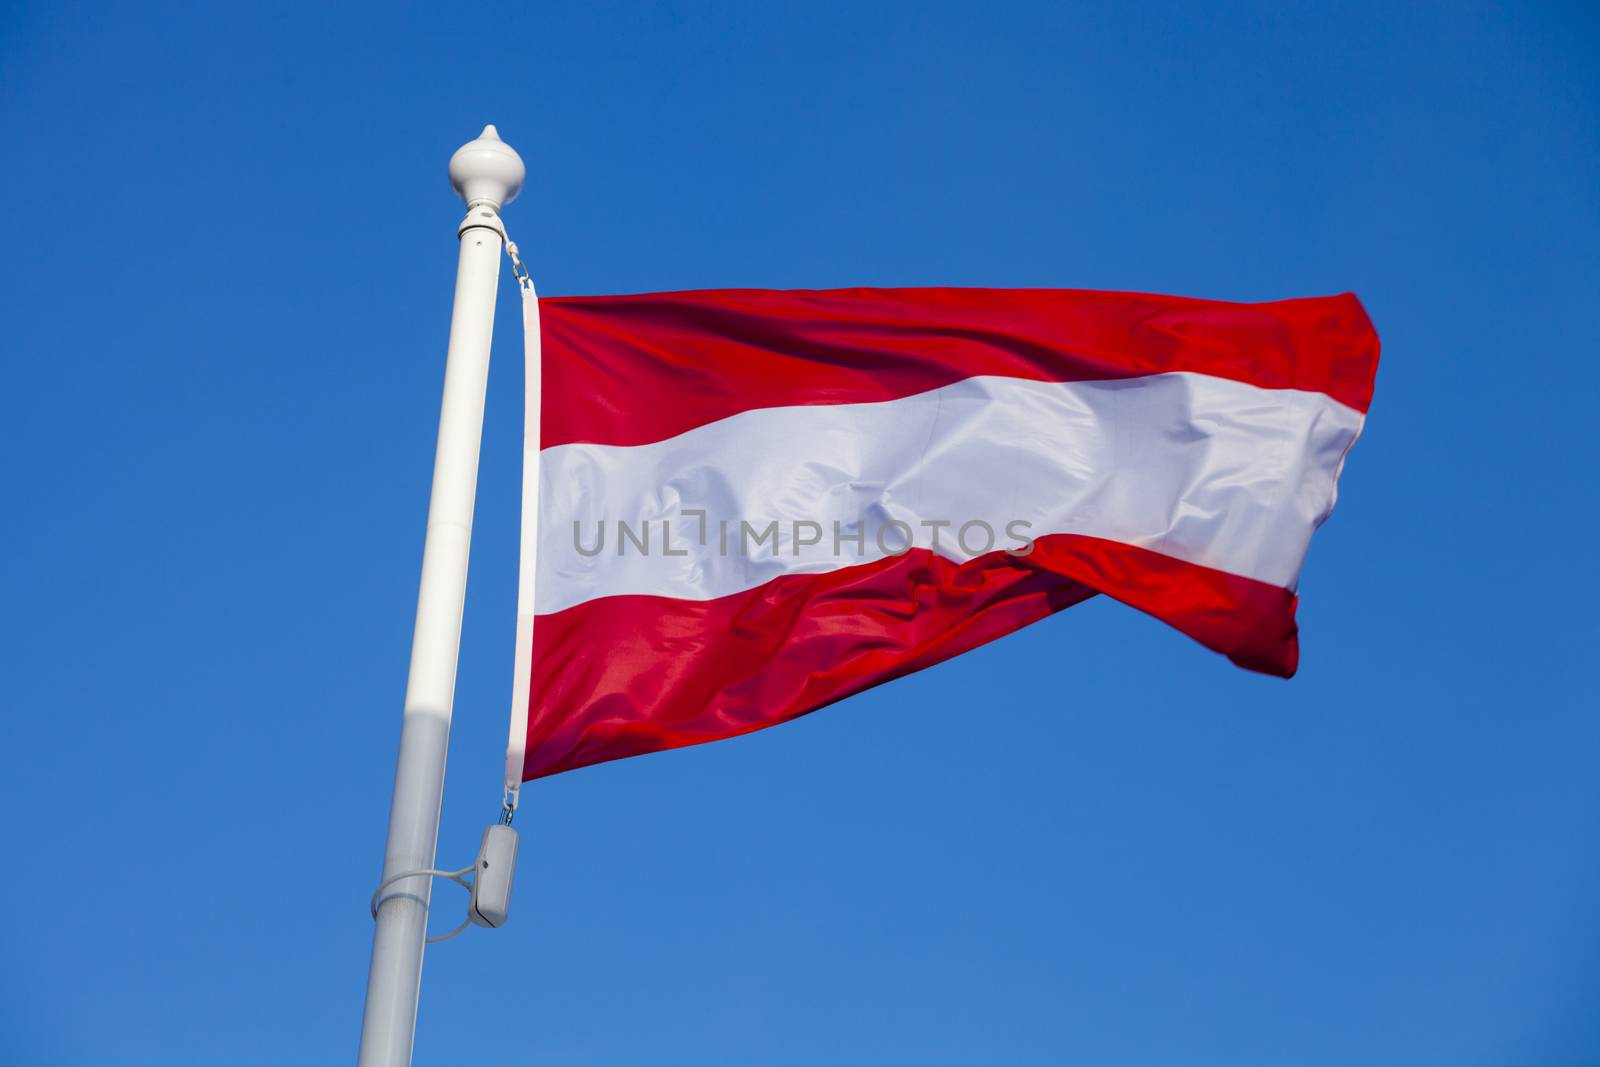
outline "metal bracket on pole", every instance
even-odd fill
[[[385,890],[399,882],[416,877],[442,878],[462,886],[471,894],[467,915],[460,925],[446,933],[425,938],[425,944],[439,943],[459,935],[470,925],[494,928],[504,925],[509,916],[509,905],[519,841],[517,832],[504,823],[490,826],[484,833],[477,858],[473,865],[454,871],[431,868],[399,872],[384,879],[373,893],[370,903],[371,915],[376,920],[385,901]]]
[[[434,868],[398,873],[384,880],[374,892],[370,904],[371,915],[376,920],[383,900],[382,895],[384,890],[402,880],[421,876],[436,877],[455,882],[471,892],[474,884],[465,877],[474,871],[475,866],[470,866],[453,872],[445,871]],[[471,922],[470,917],[446,934],[426,937],[425,944],[433,944],[447,940],[463,932]]]
[[[531,275],[521,257],[518,247],[510,238],[499,214],[486,202],[474,202],[458,227],[458,238],[473,228],[489,229],[498,235],[511,262],[514,276],[521,290],[530,290],[532,286]]]
[[[489,229],[499,235],[503,243],[508,241],[504,225],[495,207],[487,201],[477,201],[471,205],[458,227],[458,238],[465,235],[470,229],[477,228]]]

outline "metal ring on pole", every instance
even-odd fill
[[[438,869],[427,869],[402,872],[385,879],[374,892],[370,905],[371,914],[375,920],[382,903],[388,898],[382,896],[384,890],[395,883],[408,878],[420,876],[439,877],[456,883],[471,892],[474,884],[464,877],[475,870],[475,865],[451,872]],[[458,926],[445,934],[425,938],[425,943],[430,944],[437,943],[456,936],[465,930],[471,921],[470,917]]]

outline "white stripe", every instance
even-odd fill
[[[890,521],[907,523],[918,545],[958,562],[986,552],[982,527],[970,526],[967,546],[956,543],[957,526],[979,519],[997,532],[999,549],[1018,543],[1004,536],[1008,522],[1026,521],[1030,536],[1069,532],[1109,539],[1293,589],[1312,533],[1331,509],[1340,460],[1360,430],[1362,415],[1319,392],[1267,389],[1201,374],[1171,373],[1118,381],[1057,383],[982,376],[890,402],[755,409],[641,447],[565,444],[542,452],[537,610],[545,615],[597,597],[637,593],[702,601],[750,589],[786,574],[823,572],[892,554],[902,546]],[[780,551],[740,544],[740,519],[759,532],[772,519],[779,523]],[[835,552],[832,523],[866,525],[864,551],[845,540]],[[648,555],[616,536],[619,518],[637,534],[648,521]],[[574,520],[583,546],[592,550],[604,519],[604,551],[589,558],[575,544]],[[812,531],[805,520],[823,526],[822,543],[797,547]],[[700,521],[685,509],[707,511],[706,544],[700,544]],[[719,544],[719,520],[730,523],[728,551]]]

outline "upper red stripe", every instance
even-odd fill
[[[893,400],[983,374],[1046,381],[1106,380],[1177,371],[1198,372],[1272,388],[1318,391],[1362,412],[1370,403],[1379,349],[1377,335],[1353,294],[1252,304],[1130,293],[1043,289],[839,289],[835,290],[714,290],[617,296],[544,298],[540,302],[543,361],[542,448],[574,442],[631,445],[660,440],[748,409]]]

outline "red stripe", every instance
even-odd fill
[[[531,779],[614,759],[726,738],[792,719],[856,692],[940,662],[1102,592],[1154,615],[1246,667],[1287,677],[1294,673],[1298,659],[1294,595],[1286,590],[1119,543],[1074,535],[1049,535],[1025,558],[997,552],[958,565],[924,550],[823,574],[785,576],[752,590],[705,602],[632,595],[597,599],[536,619],[525,778]]]
[[[1359,411],[1369,407],[1379,340],[1354,295],[1249,304],[1097,291],[927,288],[921,289],[720,290],[623,296],[546,298],[540,301],[543,354],[542,448],[575,442],[623,445],[645,444],[753,408],[892,400],[983,374],[1046,381],[1104,380],[1178,371],[1203,373],[1262,386],[1322,392]]]

